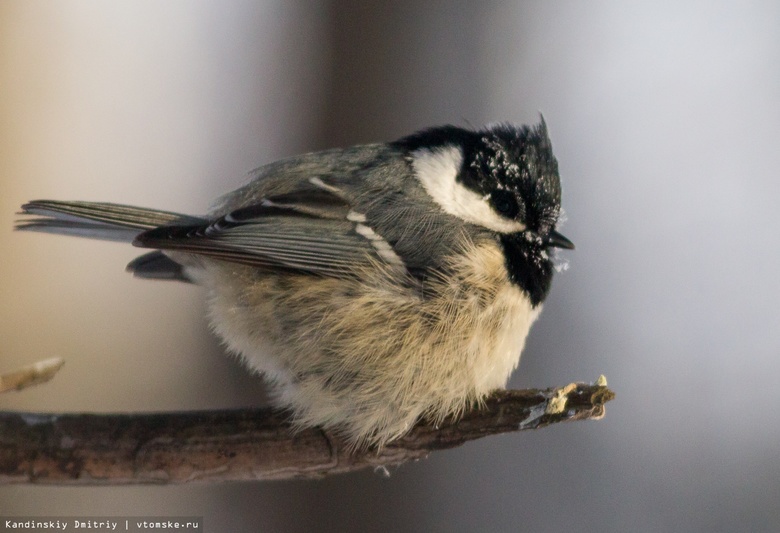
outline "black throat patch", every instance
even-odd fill
[[[500,235],[500,240],[503,247],[506,260],[506,264],[511,280],[527,293],[534,308],[543,302],[549,291],[553,275],[554,267],[545,250],[539,243],[528,241],[522,233]]]

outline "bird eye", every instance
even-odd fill
[[[505,217],[514,219],[519,214],[519,206],[517,201],[515,195],[507,191],[499,190],[492,193],[490,199],[492,205],[494,209]]]

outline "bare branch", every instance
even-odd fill
[[[499,433],[538,428],[562,421],[602,418],[605,403],[615,397],[602,380],[594,384],[574,384],[558,389],[497,391],[481,408],[468,411],[458,421],[449,421],[436,427],[425,424],[416,425],[409,434],[379,449],[353,451],[336,436],[315,428],[292,432],[285,413],[266,409],[150,414],[50,414],[0,413],[0,483],[36,483],[68,485],[155,484],[296,478],[312,478],[370,467],[384,467],[426,457],[431,451],[456,447],[467,441]]]
[[[53,357],[0,375],[0,392],[5,392],[13,390],[21,390],[28,387],[44,383],[52,379],[57,372],[61,369],[64,364],[64,360],[59,357]]]

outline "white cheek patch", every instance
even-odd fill
[[[418,178],[428,194],[447,213],[473,224],[502,233],[514,233],[524,231],[526,227],[523,223],[505,218],[495,212],[489,203],[488,199],[470,190],[456,180],[462,164],[463,156],[461,149],[453,146],[434,149],[421,149],[413,152],[413,167]]]

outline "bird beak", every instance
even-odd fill
[[[575,245],[567,238],[561,234],[556,231],[552,231],[549,235],[547,241],[547,247],[554,247],[566,249],[574,249]]]

